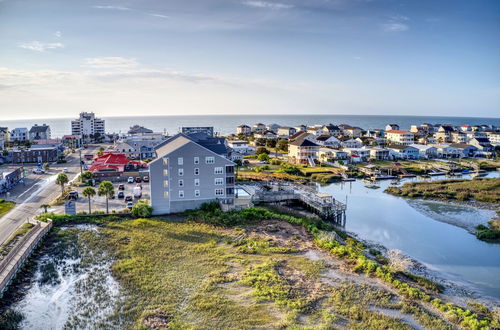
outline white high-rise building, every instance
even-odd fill
[[[81,135],[84,141],[92,141],[96,139],[105,135],[105,121],[99,118],[96,118],[94,112],[81,112],[79,118],[71,122],[72,128],[72,135]]]

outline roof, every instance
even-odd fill
[[[243,124],[236,127],[243,128],[250,128],[250,126]]]
[[[408,131],[402,130],[389,130],[385,132],[387,133],[400,134],[405,134],[407,133],[414,134]]]
[[[39,126],[39,125],[32,126],[29,132],[32,133],[41,133],[46,132],[49,128],[49,126],[44,124],[44,125]]]
[[[305,147],[314,147],[318,146],[318,145],[307,139],[305,138],[307,137],[304,137],[297,139],[292,142],[290,142],[290,145]]]
[[[329,125],[324,125],[323,127],[328,129],[329,130],[337,130],[341,129],[337,126],[332,124],[327,124]]]
[[[404,150],[410,148],[417,149],[418,151],[418,148],[412,146],[396,145],[391,145],[386,147],[389,149]]]
[[[302,131],[298,131],[300,132],[297,132],[291,136],[290,135],[290,140],[298,139],[300,137],[304,135],[304,136],[308,136],[309,134],[309,133]]]
[[[316,140],[321,141],[326,141],[331,138],[333,137],[329,135],[321,135],[317,137],[316,136]]]
[[[452,147],[461,149],[466,148],[473,148],[477,149],[477,147],[475,147],[475,146],[464,143],[451,143],[450,146]]]
[[[127,158],[125,154],[113,152],[109,152],[95,158],[89,170],[91,172],[107,170],[113,170],[121,172],[125,171],[125,166],[129,165],[141,167],[147,167],[147,163],[140,161],[132,161]]]
[[[439,127],[441,128],[440,129],[442,128],[445,132],[453,132],[454,130],[454,128],[448,125],[443,125]]]

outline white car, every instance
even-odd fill
[[[36,168],[38,169],[34,169],[33,172],[35,174],[43,174],[46,172],[42,169]]]
[[[68,168],[64,168],[63,171],[63,173],[68,173]]]
[[[128,177],[128,178],[127,182],[130,183],[134,183],[134,178],[132,177]]]

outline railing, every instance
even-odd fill
[[[7,255],[0,263],[0,295],[4,291],[23,263],[41,239],[52,227],[52,222],[50,219],[44,227],[40,222],[36,222],[34,227],[19,240]]]

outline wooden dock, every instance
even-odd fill
[[[22,237],[7,255],[0,262],[0,298],[11,283],[15,276],[34,249],[39,243],[42,238],[48,233],[52,226],[52,220],[47,222],[43,222],[35,221],[34,227]]]
[[[252,201],[254,204],[263,203],[276,203],[294,201],[298,201],[311,211],[326,220],[331,221],[343,226],[346,220],[346,204],[340,202],[334,198],[329,194],[319,193],[316,187],[312,187],[288,183],[267,183],[264,185],[253,187]]]

